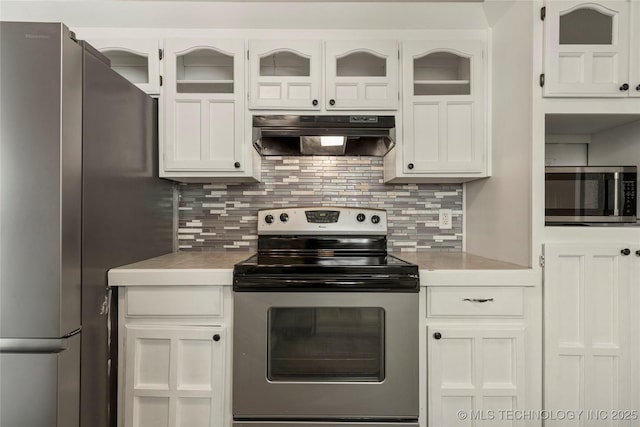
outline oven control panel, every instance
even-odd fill
[[[366,208],[344,207],[299,207],[264,209],[258,211],[258,235],[272,235],[311,234],[315,235],[322,234],[326,235],[335,234],[380,235],[387,235],[387,216],[385,210]]]

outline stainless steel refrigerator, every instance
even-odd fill
[[[157,177],[157,102],[110,69],[108,60],[84,42],[75,41],[71,32],[63,24],[0,22],[0,400],[0,427],[106,427],[115,425],[117,349],[115,299],[107,287],[108,269],[172,251],[172,184]]]

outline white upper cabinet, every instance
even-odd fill
[[[245,46],[243,40],[206,40],[170,39],[165,41],[165,83],[163,92],[162,113],[164,126],[161,162],[161,176],[178,180],[204,180],[220,178],[243,179],[251,173],[250,158],[243,139],[245,99],[244,78],[244,58]]]
[[[544,96],[624,97],[640,95],[640,73],[638,73],[640,41],[638,37],[640,27],[639,4],[628,1],[613,1],[601,0],[596,2],[576,1],[548,1],[543,12],[545,21]]]
[[[398,105],[399,53],[397,41],[326,41],[325,46],[325,63],[326,93],[325,106],[327,110],[354,109],[397,109]]]
[[[133,83],[145,92],[151,95],[158,95],[160,91],[161,78],[160,73],[161,47],[158,39],[147,39],[141,38],[137,39],[97,38],[88,38],[86,41],[98,50],[111,61],[111,68]]]
[[[325,41],[323,54],[323,42],[312,40],[251,40],[249,50],[250,109],[310,110],[396,110],[398,105],[399,62],[397,41]]]
[[[403,88],[403,111],[404,119],[401,163],[397,165],[398,175],[413,178],[434,178],[451,181],[462,181],[486,176],[485,150],[486,145],[485,86],[485,62],[483,58],[484,42],[474,40],[452,40],[448,41],[408,41],[403,43],[403,68],[405,78]]]
[[[249,44],[249,54],[250,108],[257,109],[293,109],[318,110],[322,107],[320,103],[321,71],[321,45],[319,41],[298,40],[294,41],[278,40],[251,40]]]
[[[630,84],[629,95],[635,97],[640,97],[640,1],[631,2],[631,22],[633,23],[630,34],[631,34],[630,53]]]

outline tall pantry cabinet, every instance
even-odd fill
[[[545,358],[545,409],[551,411],[569,408],[585,411],[585,419],[596,420],[592,417],[609,417],[598,421],[610,425],[639,426],[640,394],[637,387],[640,382],[640,317],[637,308],[640,304],[640,246],[638,242],[617,243],[597,242],[586,244],[580,242],[545,244],[544,288]],[[564,425],[561,420],[546,425]]]

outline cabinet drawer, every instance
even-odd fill
[[[151,316],[155,315],[170,316],[194,316],[221,317],[223,313],[223,287],[199,286],[164,286],[160,287],[128,287],[126,292],[126,316]]]
[[[524,313],[524,289],[520,287],[429,287],[427,294],[428,317],[437,316],[508,316],[521,317]]]

